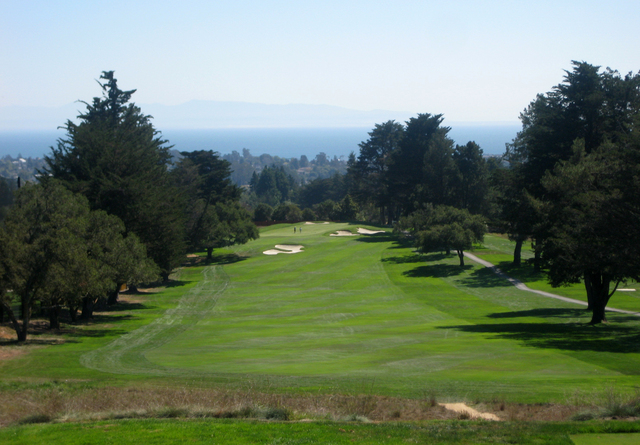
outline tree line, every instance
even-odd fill
[[[522,129],[508,146],[502,159],[483,158],[481,148],[473,142],[454,146],[441,115],[420,114],[403,125],[392,121],[377,125],[361,145],[359,155],[350,157],[345,183],[361,209],[360,216],[383,223],[394,223],[397,232],[411,237],[422,250],[456,249],[463,266],[463,251],[482,239],[487,226],[506,234],[515,242],[513,264],[520,265],[522,244],[530,240],[535,251],[534,266],[538,269],[545,268],[552,286],[583,282],[594,324],[606,321],[605,306],[620,284],[630,280],[640,280],[639,230],[640,199],[640,74],[622,75],[617,71],[574,61],[562,82],[546,93],[538,95],[521,114]]]
[[[88,103],[78,125],[68,120],[64,127],[68,133],[46,158],[38,182],[24,187],[13,195],[0,183],[3,222],[0,232],[0,298],[4,312],[13,320],[19,338],[25,339],[29,313],[37,302],[50,309],[52,327],[60,305],[88,317],[99,299],[115,302],[120,286],[148,281],[159,275],[165,280],[189,250],[206,250],[209,258],[216,247],[246,242],[259,236],[252,220],[358,220],[394,226],[397,233],[412,240],[422,251],[455,251],[464,265],[464,252],[482,239],[488,228],[507,234],[515,243],[513,264],[520,265],[522,244],[531,242],[535,253],[534,267],[546,270],[553,285],[583,282],[594,324],[606,321],[604,309],[618,286],[628,280],[640,280],[640,260],[637,255],[640,184],[640,75],[621,73],[576,61],[561,82],[545,94],[539,94],[519,116],[523,126],[502,157],[486,157],[476,142],[454,144],[442,115],[423,113],[403,123],[391,121],[375,125],[357,153],[350,153],[345,172],[303,181],[293,174],[304,160],[261,159],[260,170],[253,168],[247,186],[240,187],[232,181],[231,162],[210,151],[182,152],[178,161],[171,162],[171,148],[139,108],[129,101],[134,91],[120,91],[111,71],[101,76],[103,95]],[[248,151],[231,156],[237,164],[255,162]],[[22,329],[11,311],[16,300],[21,305]],[[334,161],[318,155],[313,163],[330,168]]]
[[[69,120],[64,126],[66,134],[45,158],[45,164],[36,182],[28,183],[14,193],[0,227],[0,315],[9,317],[20,341],[26,341],[31,314],[37,304],[48,309],[52,328],[57,326],[61,307],[68,307],[72,320],[80,310],[82,317],[89,318],[97,302],[116,303],[120,289],[126,284],[133,286],[160,278],[167,280],[171,272],[184,261],[186,252],[206,250],[210,259],[214,248],[244,242],[258,237],[258,231],[246,209],[240,203],[241,189],[230,181],[230,164],[212,151],[182,152],[180,161],[171,163],[170,145],[152,125],[150,116],[145,115],[130,99],[135,90],[121,91],[112,71],[102,72],[100,85],[103,95],[88,103],[77,124]],[[13,311],[18,304],[18,315]]]
[[[630,280],[640,280],[639,230],[640,197],[640,74],[621,74],[614,70],[574,61],[562,81],[548,92],[537,96],[519,116],[523,126],[502,157],[484,157],[482,150],[474,141],[458,146],[448,136],[450,128],[443,125],[443,115],[419,114],[402,124],[392,120],[375,126],[359,147],[359,154],[350,154],[346,174],[308,182],[297,190],[292,199],[303,208],[319,216],[322,210],[349,202],[351,218],[395,226],[397,233],[409,237],[421,250],[455,250],[464,265],[463,251],[480,241],[488,228],[507,234],[515,243],[513,263],[520,266],[522,245],[530,241],[534,251],[534,268],[546,270],[551,284],[557,286],[580,282],[584,284],[593,323],[606,322],[605,307],[618,286]],[[258,175],[252,182],[252,188],[265,206],[272,195],[263,192],[262,176]]]

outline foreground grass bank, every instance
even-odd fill
[[[321,443],[344,444],[392,444],[403,443],[444,444],[494,444],[515,443],[523,445],[530,444],[570,444],[612,443],[623,445],[636,443],[640,438],[640,425],[621,422],[609,422],[597,424],[557,423],[507,423],[462,421],[372,424],[333,422],[248,422],[228,420],[123,420],[74,424],[30,425],[0,429],[0,442],[21,445],[33,445],[54,443],[77,444],[177,444],[181,443],[204,444],[216,443],[233,444],[306,444]]]

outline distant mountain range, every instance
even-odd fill
[[[281,105],[235,102],[193,100],[179,105],[170,106],[158,104],[138,104],[144,113],[154,117],[153,124],[158,129],[204,129],[227,128],[325,128],[338,127],[362,127],[373,128],[374,124],[385,122],[392,119],[403,123],[416,113],[381,110],[362,111],[327,105],[309,105],[299,104]],[[85,109],[85,105],[79,102],[59,107],[36,107],[8,106],[0,107],[0,131],[51,130],[62,125],[69,119],[74,120],[79,113]]]

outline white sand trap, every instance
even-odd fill
[[[383,230],[378,231],[374,231],[363,228],[358,228],[357,231],[358,233],[368,235],[376,234],[381,233],[385,233],[385,231]]]
[[[281,253],[286,254],[293,254],[302,252],[304,246],[300,245],[275,245],[275,249],[271,249],[263,252],[263,254],[270,255],[276,255]]]
[[[303,224],[308,225],[325,224],[330,224],[330,223],[326,221],[321,223],[317,223],[308,221]]]
[[[357,234],[355,234],[349,231],[345,230],[339,230],[335,233],[329,235],[332,236],[357,236]]]
[[[617,291],[624,292],[635,292],[636,290],[637,289],[633,289],[629,288],[630,289],[625,288],[623,289],[617,289]]]
[[[470,407],[463,403],[443,403],[439,405],[442,406],[446,409],[456,412],[460,414],[466,413],[472,418],[480,418],[486,420],[500,421],[501,419],[497,416],[491,413],[482,413]]]

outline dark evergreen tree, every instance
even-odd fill
[[[347,175],[351,181],[349,189],[358,202],[365,203],[370,202],[380,209],[380,222],[384,224],[387,220],[387,216],[391,219],[392,210],[389,215],[384,211],[392,207],[393,201],[389,193],[389,188],[387,172],[391,157],[399,148],[404,134],[404,126],[391,120],[381,124],[376,124],[374,128],[369,134],[369,139],[359,144],[360,150],[357,160],[350,160]]]
[[[474,142],[470,141],[465,145],[456,145],[453,151],[453,163],[455,166],[455,171],[453,179],[453,186],[452,201],[455,207],[467,209],[473,214],[480,214],[486,211],[487,204],[488,182],[488,172],[482,149]]]
[[[615,71],[608,69],[603,72],[597,67],[584,62],[573,62],[573,71],[567,71],[563,82],[547,93],[538,95],[521,115],[522,129],[512,143],[508,145],[506,157],[517,176],[512,182],[517,189],[507,194],[513,197],[528,195],[542,200],[547,192],[541,182],[546,172],[552,171],[558,162],[568,160],[573,154],[573,142],[580,138],[587,155],[606,141],[617,143],[623,141],[634,126],[634,117],[640,108],[640,75],[629,74],[623,77]],[[509,224],[519,230],[528,226],[534,231],[526,234],[522,232],[518,236],[533,238],[536,254],[536,267],[540,267],[539,259],[547,228],[543,220],[532,221],[530,212],[508,212]],[[525,218],[529,221],[518,221]]]
[[[548,233],[542,248],[542,254],[549,268],[549,281],[555,286],[583,281],[592,315],[591,324],[606,321],[605,310],[609,300],[621,282],[631,279],[640,281],[640,258],[637,247],[640,243],[640,229],[637,223],[640,213],[640,136],[633,142],[623,142],[616,144],[608,142],[588,153],[582,140],[575,141],[573,157],[557,165],[552,174],[547,174],[542,182],[546,192],[543,216],[548,225]]]
[[[242,193],[240,188],[232,183],[230,179],[230,162],[220,158],[216,152],[199,150],[192,152],[181,152],[182,158],[172,173],[179,188],[185,197],[187,226],[186,230],[190,248],[194,250],[203,248],[207,250],[207,255],[210,260],[214,248],[226,246],[237,243],[245,243],[250,239],[258,238],[258,232],[247,211],[238,204]]]
[[[433,115],[425,113],[409,120],[406,124],[404,134],[398,149],[394,151],[390,158],[388,174],[389,192],[393,200],[398,206],[396,216],[400,213],[407,215],[411,213],[415,208],[416,203],[420,201],[420,195],[425,193],[425,189],[419,189],[425,182],[425,156],[430,148],[434,148],[434,144],[437,139],[437,148],[444,148],[449,144],[447,134],[451,130],[447,127],[440,127],[443,120],[442,115]],[[428,193],[439,193],[430,189]],[[429,168],[435,168],[434,164]],[[433,149],[434,153],[439,150]],[[431,160],[427,161],[431,164]]]
[[[86,111],[78,116],[79,124],[69,121],[63,126],[67,132],[66,138],[60,139],[50,155],[45,157],[47,165],[43,173],[43,180],[51,177],[60,181],[69,189],[87,197],[92,209],[101,209],[117,216],[124,222],[127,232],[136,234],[147,247],[147,253],[161,269],[165,278],[183,258],[185,250],[183,206],[173,188],[168,173],[170,158],[169,147],[152,125],[150,116],[144,115],[139,108],[129,101],[135,90],[121,91],[111,70],[101,75],[103,96],[94,98],[92,103],[85,103]]]

